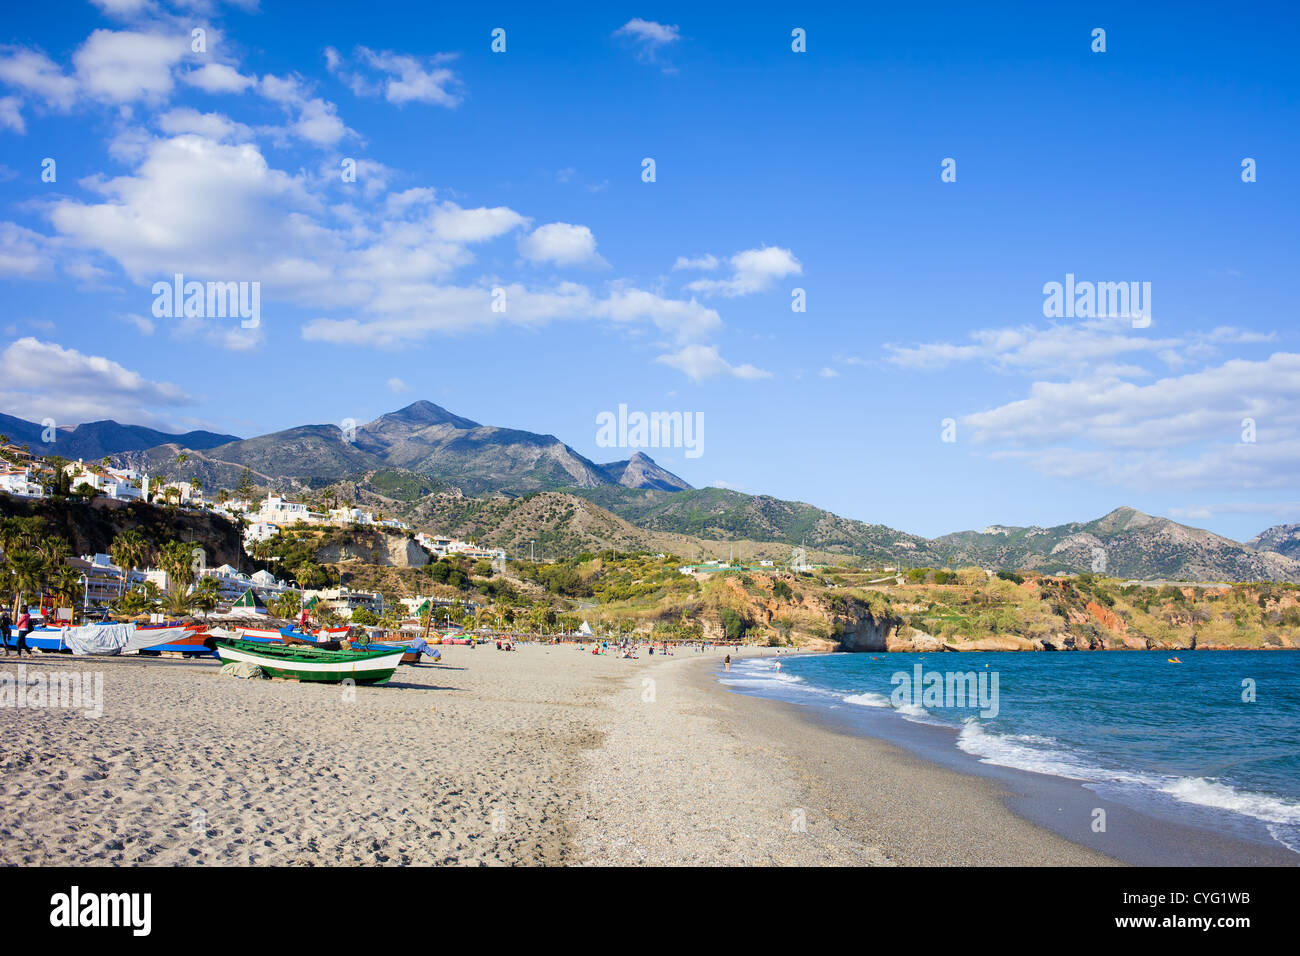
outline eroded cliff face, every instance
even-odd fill
[[[430,562],[429,554],[412,539],[402,534],[395,534],[378,531],[363,531],[349,534],[346,540],[324,544],[316,552],[316,559],[322,563],[336,564],[340,563],[357,562],[382,566],[404,568],[421,567]]]
[[[897,643],[897,634],[901,621],[887,615],[875,616],[863,602],[849,601],[836,615],[835,622],[839,630],[839,646],[841,650],[852,652],[880,652],[890,650],[891,642]]]

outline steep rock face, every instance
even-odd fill
[[[849,603],[837,616],[837,623],[840,627],[840,648],[845,651],[855,652],[888,650],[890,640],[895,637],[900,623],[897,619],[886,616],[876,617],[863,603],[854,601]]]
[[[333,564],[357,562],[382,566],[404,568],[422,567],[430,561],[430,555],[412,539],[400,534],[391,534],[375,531],[351,533],[345,541],[335,541],[322,545],[316,552],[316,559],[321,562]]]

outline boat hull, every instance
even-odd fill
[[[222,662],[245,662],[256,664],[269,676],[304,682],[339,683],[349,679],[359,684],[380,684],[389,680],[399,664],[404,653],[400,650],[373,653],[312,651],[294,653],[297,649],[284,648],[288,653],[272,653],[256,645],[238,646],[247,642],[215,641],[215,647]]]
[[[63,641],[63,628],[38,627],[26,634],[25,643],[28,649],[39,650],[46,652],[70,652]],[[17,632],[14,628],[7,644],[8,648],[12,650],[17,647]]]

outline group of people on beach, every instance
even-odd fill
[[[0,643],[3,643],[5,657],[10,656],[10,640],[16,628],[16,652],[20,658],[25,650],[29,656],[33,656],[33,651],[26,645],[26,638],[32,629],[31,619],[28,606],[19,606],[19,614],[16,623],[11,617],[7,608],[0,615]]]

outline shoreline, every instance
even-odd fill
[[[892,711],[854,708],[830,710],[787,701],[719,683],[716,672],[711,681],[718,691],[781,709],[791,720],[814,726],[842,742],[850,751],[863,749],[853,741],[865,738],[927,765],[956,773],[961,779],[991,786],[1000,803],[1026,825],[1041,828],[1081,848],[1101,854],[1116,864],[1143,866],[1295,866],[1300,864],[1300,854],[1271,839],[1265,840],[1244,831],[1260,829],[1254,821],[1243,823],[1238,834],[1172,818],[1169,814],[1135,807],[1132,803],[1101,796],[1079,780],[984,762],[957,747],[957,728],[908,722]],[[842,796],[853,793],[853,782],[831,763],[834,787]],[[1091,826],[1097,809],[1104,810],[1108,832],[1096,833]]]
[[[579,827],[580,851],[592,863],[791,865],[1012,865],[1101,866],[1118,864],[1117,858],[1068,840],[1016,814],[1005,804],[1003,787],[920,759],[885,741],[844,733],[802,718],[798,706],[731,692],[716,681],[720,654],[654,661],[615,693],[602,747],[585,755],[590,792],[616,811],[591,813]],[[644,700],[646,678],[653,680],[654,701]]]
[[[103,673],[103,717],[90,719],[66,710],[0,708],[6,747],[0,758],[0,865],[942,865],[1102,866],[1129,863],[1279,862],[1272,853],[1244,860],[1238,841],[1142,817],[1062,779],[992,767],[979,772],[867,733],[840,714],[734,691],[718,683],[722,652],[622,659],[565,646],[522,645],[509,654],[486,647],[443,646],[443,664],[401,668],[388,685],[352,688],[222,677],[215,662],[127,657],[89,658],[39,655],[26,663],[30,671]],[[1110,807],[1110,834],[1077,833],[1061,826],[1060,813],[1082,820],[1094,806]],[[1185,856],[1152,857],[1132,849],[1185,844]]]

